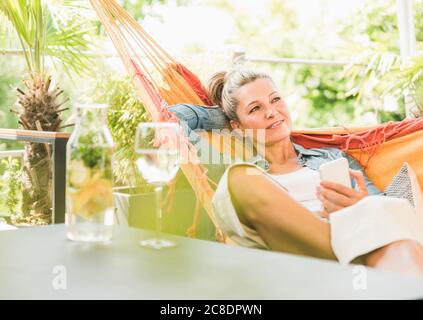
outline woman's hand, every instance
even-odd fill
[[[318,198],[323,204],[326,212],[329,214],[336,211],[354,204],[368,195],[368,192],[363,173],[357,170],[353,170],[349,170],[350,175],[354,178],[357,184],[357,188],[355,189],[346,187],[340,184],[335,183],[327,181],[321,181],[320,185],[316,189],[317,193],[316,194]]]

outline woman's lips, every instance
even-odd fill
[[[285,120],[280,120],[274,123],[265,129],[272,129],[277,127],[281,125],[284,121]]]

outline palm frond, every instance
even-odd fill
[[[0,11],[4,17],[3,21],[7,21],[8,28],[12,27],[15,32],[16,36],[23,51],[24,57],[29,71],[33,70],[33,58],[32,50],[30,42],[30,34],[28,26],[29,24],[29,8],[25,6],[24,1],[20,0],[15,1],[9,0],[5,0],[2,2],[0,2]]]
[[[364,53],[352,64],[345,67],[343,77],[348,79],[354,84],[353,88],[349,90],[348,95],[356,95],[358,100],[360,100],[365,89],[371,89],[384,92],[381,88],[381,79],[385,79],[391,75],[395,70],[399,70],[401,66],[401,58],[396,54],[389,52],[387,52],[383,49],[379,48],[378,50],[369,50]]]
[[[89,49],[91,28],[79,15],[79,10],[83,10],[88,9],[86,1],[74,0],[32,0],[28,1],[22,0],[3,0],[0,3],[0,16],[2,16],[0,31],[4,33],[13,28],[15,37],[19,41],[14,43],[13,50],[19,45],[23,51],[29,71],[43,72],[44,68],[44,61],[46,57],[59,62],[62,66],[71,73],[81,74],[90,68],[91,60],[86,54]],[[6,39],[1,45],[6,45]]]
[[[423,111],[423,73],[421,72],[420,71],[420,76],[413,84],[411,88],[411,94],[413,98],[417,108],[422,111]]]

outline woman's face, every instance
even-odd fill
[[[236,112],[238,116],[238,121],[231,121],[232,128],[241,130],[254,139],[254,141],[263,143],[266,145],[271,145],[289,137],[291,133],[292,125],[291,119],[286,104],[277,90],[269,79],[258,79],[241,87],[234,94],[238,102],[238,106]],[[265,129],[264,131],[258,129]]]

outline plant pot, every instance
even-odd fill
[[[134,188],[120,187],[115,189],[114,194],[114,200],[116,211],[117,224],[127,225],[139,228],[154,230],[156,221],[155,212],[156,205],[154,192],[144,193],[140,193]],[[192,225],[193,221],[196,202],[196,198],[192,189],[176,189],[174,193],[170,211],[163,209],[162,232],[186,237],[188,228]],[[210,219],[204,209],[201,209],[199,223],[197,227],[197,234],[196,238],[215,241],[215,227]],[[167,189],[163,189],[163,199],[165,199],[167,193]]]

